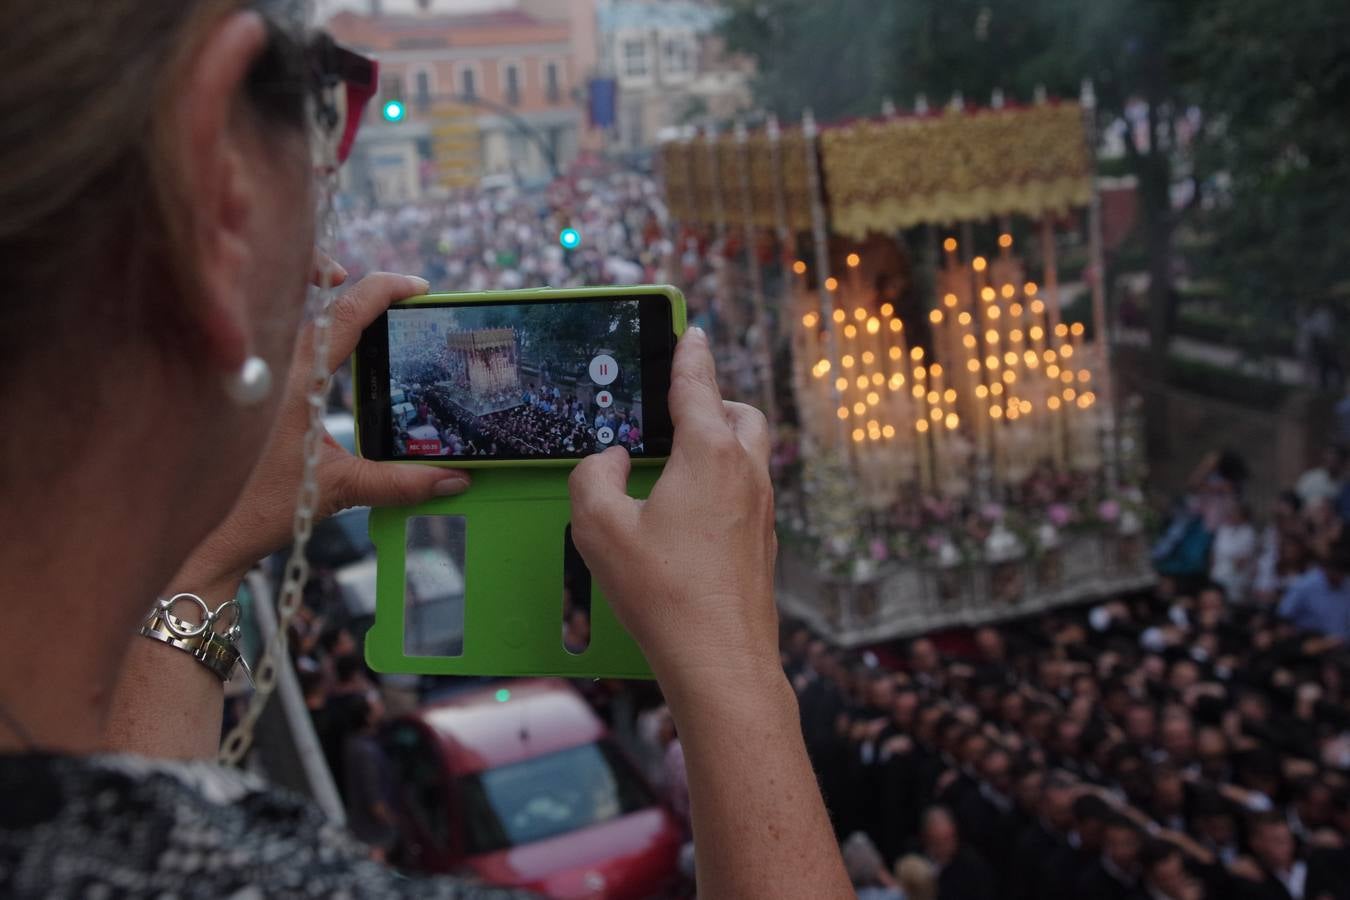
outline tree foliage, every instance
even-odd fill
[[[1197,261],[1204,273],[1224,284],[1230,299],[1257,320],[1289,319],[1293,302],[1317,302],[1334,299],[1344,313],[1350,305],[1350,114],[1350,5],[1338,0],[1228,0],[1194,28],[1191,39],[1199,70],[1205,73],[1204,111],[1212,123],[1198,152],[1201,169],[1219,175],[1199,222],[1208,239]]]
[[[1191,261],[1201,272],[1221,280],[1231,301],[1269,305],[1274,298],[1325,296],[1344,283],[1350,222],[1350,124],[1350,6],[1342,0],[894,0],[819,3],[808,0],[723,0],[730,11],[724,30],[730,48],[756,60],[759,104],[789,119],[810,106],[821,120],[876,114],[887,97],[906,107],[921,92],[938,105],[960,90],[969,101],[985,104],[996,87],[1025,103],[1039,84],[1056,96],[1076,96],[1081,79],[1093,80],[1104,124],[1142,110],[1136,141],[1125,141],[1128,170],[1138,178],[1143,240],[1152,281],[1150,303],[1155,362],[1166,359],[1177,229],[1193,222],[1202,237]],[[1175,185],[1188,181],[1195,187],[1195,204],[1177,208],[1172,196]],[[1183,120],[1201,123],[1198,134],[1184,134]]]

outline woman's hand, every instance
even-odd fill
[[[303,443],[308,424],[307,393],[313,362],[313,330],[308,325],[299,337],[272,436],[232,511],[193,553],[170,585],[172,591],[189,591],[202,595],[212,607],[232,596],[241,578],[255,562],[289,543],[303,465]],[[320,505],[316,518],[323,518],[351,506],[405,505],[462,492],[470,482],[465,472],[434,467],[373,462],[355,457],[326,435],[318,467]],[[364,278],[333,300],[327,371],[333,372],[353,353],[362,331],[395,301],[426,292],[428,285],[422,278],[377,272]]]
[[[750,407],[721,400],[706,335],[692,328],[678,344],[673,363],[670,409],[675,428],[672,455],[647,501],[634,500],[625,491],[631,460],[622,447],[583,460],[572,473],[573,533],[578,548],[623,625],[634,636],[667,690],[695,671],[743,674],[748,667],[780,673],[777,639],[777,617],[773,599],[773,579],[776,550],[772,492],[768,468],[770,442],[764,416]]]
[[[751,408],[721,400],[706,335],[692,328],[679,343],[673,365],[670,408],[675,427],[673,453],[648,500],[636,501],[625,493],[630,460],[623,449],[611,449],[580,462],[571,479],[573,535],[579,550],[619,618],[641,646],[659,680],[676,723],[688,773],[699,895],[710,897],[847,897],[853,895],[802,739],[796,699],[780,665],[773,586],[776,540],[768,465],[770,442],[763,415]]]

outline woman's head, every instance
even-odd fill
[[[129,456],[138,451],[171,484],[197,468],[199,509],[222,514],[246,477],[271,424],[273,406],[243,411],[227,398],[221,384],[249,356],[258,355],[284,375],[313,265],[313,193],[306,117],[308,86],[303,34],[287,0],[247,4],[241,0],[106,0],[82,4],[8,0],[0,13],[0,48],[8,64],[0,94],[0,270],[6,273],[7,296],[0,310],[0,367],[7,421],[0,447],[3,492],[20,490],[11,472],[40,484],[115,446]],[[75,452],[34,454],[33,447],[72,446]]]

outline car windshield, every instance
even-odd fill
[[[612,820],[654,804],[654,800],[647,788],[613,746],[601,741],[483,772],[462,780],[466,819],[466,848],[470,854],[488,853],[557,836]]]

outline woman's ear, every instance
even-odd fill
[[[185,66],[175,104],[174,151],[188,213],[183,221],[190,223],[191,234],[184,236],[192,249],[197,295],[180,299],[190,307],[185,312],[196,327],[208,359],[223,372],[236,371],[250,353],[254,329],[244,276],[252,253],[247,236],[249,218],[256,206],[259,182],[253,178],[248,165],[250,146],[238,113],[249,69],[263,50],[267,38],[263,20],[256,12],[232,12],[211,25]]]

